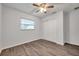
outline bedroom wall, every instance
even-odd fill
[[[56,12],[56,13],[49,16],[43,19],[43,39],[45,39],[62,45],[64,44],[63,40],[64,42],[63,37],[63,11],[58,11],[60,12]]]
[[[69,23],[70,28],[69,26],[70,32],[70,38],[68,42],[69,43],[77,45],[79,45],[79,9],[77,10],[73,10],[70,14],[70,21],[69,19],[70,25]]]
[[[27,14],[14,9],[7,7],[3,6],[3,16],[2,14],[3,18],[3,38],[2,43],[5,43],[3,45],[3,49],[15,46],[21,44],[25,43],[39,39],[40,39],[40,20],[37,18],[33,16]],[[24,30],[24,31],[20,29],[20,19],[22,18],[30,19],[34,21],[35,21],[36,24],[35,25],[36,28],[33,30]]]
[[[75,45],[79,45],[79,26],[78,28],[79,22],[78,24],[79,20],[79,10],[74,10],[68,13],[66,11],[64,14],[64,24],[63,22],[64,26],[63,29],[64,27],[64,42],[67,43],[74,44]]]
[[[2,39],[2,5],[0,3],[0,53],[2,49],[2,41],[1,43]]]
[[[69,41],[70,37],[70,35],[69,35],[70,33],[69,26],[70,28],[69,23],[70,25],[69,17],[70,15],[69,14],[71,13],[67,12],[63,12],[63,35],[64,43],[67,43]]]

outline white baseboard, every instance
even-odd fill
[[[45,39],[43,39],[51,42],[53,42],[60,45],[64,45],[63,41],[62,43],[60,42],[56,42],[51,40]]]
[[[64,44],[65,43],[55,42],[56,43],[63,46]]]
[[[79,46],[79,43],[69,42],[64,42],[67,43]]]
[[[25,41],[27,42],[16,43],[17,44],[7,46],[2,48],[2,50],[13,47],[20,45],[31,42],[37,40],[38,40],[40,39],[35,39],[35,40]]]

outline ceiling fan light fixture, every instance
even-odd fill
[[[46,8],[42,8],[41,6],[40,11],[42,13],[47,11]]]

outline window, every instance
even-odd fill
[[[34,24],[35,26],[35,22],[31,20],[25,19],[21,19],[21,25],[20,25],[22,30],[29,29],[34,29],[35,28]]]

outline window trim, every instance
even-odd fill
[[[36,26],[36,21],[35,21],[32,19],[21,17],[19,22],[20,24],[19,26],[21,31],[33,30],[35,30]],[[21,23],[21,19],[26,19],[27,20],[34,21],[34,29],[21,29]]]

